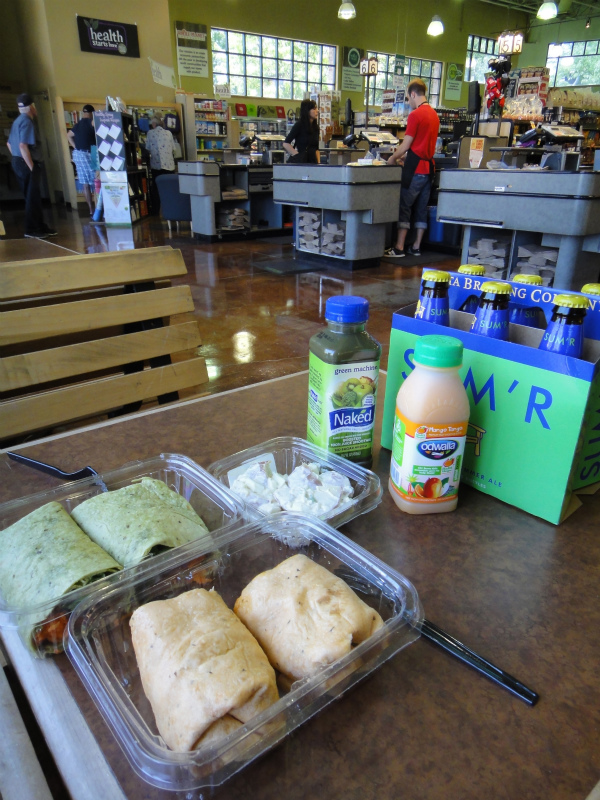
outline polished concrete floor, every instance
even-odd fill
[[[324,315],[326,299],[336,294],[354,294],[369,298],[370,316],[367,329],[383,346],[382,367],[387,365],[392,314],[397,308],[417,300],[422,267],[429,264],[426,248],[418,267],[382,261],[377,268],[352,272],[334,269],[281,276],[264,271],[267,263],[294,255],[290,236],[211,243],[198,241],[191,237],[189,225],[182,222],[180,232],[169,237],[167,224],[156,217],[146,218],[129,228],[117,229],[91,225],[87,216],[56,206],[45,208],[46,219],[58,232],[58,236],[44,242],[23,238],[23,210],[19,205],[1,208],[7,235],[0,243],[0,259],[4,261],[36,257],[58,257],[72,253],[90,253],[132,247],[139,248],[168,245],[181,250],[189,272],[181,281],[191,286],[210,380],[202,390],[215,393],[307,369],[309,338],[325,324]],[[442,262],[435,253],[436,267],[457,268],[458,257],[449,256]]]

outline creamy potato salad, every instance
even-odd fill
[[[318,463],[304,463],[295,468],[289,476],[280,474],[274,470],[269,461],[251,463],[247,471],[235,478],[231,485],[231,489],[262,513],[268,515],[284,510],[310,514],[321,517],[330,515],[335,511],[351,502],[353,488],[347,476],[332,470],[322,470]]]

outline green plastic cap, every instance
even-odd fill
[[[427,335],[418,339],[415,345],[414,360],[421,365],[442,368],[456,367],[462,365],[463,355],[463,344],[458,338],[442,335]]]

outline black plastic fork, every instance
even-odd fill
[[[26,465],[32,468],[52,476],[65,480],[79,480],[84,478],[99,475],[91,466],[87,466],[77,471],[69,473],[62,470],[52,465],[38,461],[15,452],[8,452],[7,450],[6,454],[10,459]]]
[[[480,656],[455,638],[438,627],[427,619],[423,619],[417,627],[425,637],[475,669],[479,672],[509,691],[530,705],[535,705],[539,699],[539,695],[506,672]],[[380,591],[374,588],[361,576],[354,572],[341,568],[334,571],[337,576],[343,580],[354,590],[367,595],[377,595]]]

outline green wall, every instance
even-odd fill
[[[299,6],[277,0],[263,0],[259,5],[235,0],[205,0],[201,3],[191,0],[168,0],[174,65],[176,61],[174,24],[176,20],[205,24],[209,27],[222,27],[256,33],[268,34],[342,46],[350,46],[441,61],[464,63],[468,33],[496,38],[506,28],[525,27],[525,15],[475,0],[447,0],[443,4],[433,0],[422,0],[417,4],[412,0],[382,0],[378,4],[368,0],[353,0],[358,15],[354,20],[344,21],[337,19],[338,0],[304,0]],[[202,93],[212,97],[212,73],[208,79],[182,77],[180,86],[184,91]],[[429,37],[425,31],[433,14],[441,15],[446,31],[439,37]],[[344,93],[343,100],[350,96],[354,109],[365,108],[362,93]],[[444,99],[443,86],[440,104],[446,106],[467,105],[467,88],[464,84],[461,101],[453,103]],[[273,105],[275,101],[271,99],[263,102]],[[338,84],[341,77],[338,69]]]
[[[574,41],[584,41],[592,39],[600,39],[600,17],[595,17],[590,20],[590,28],[585,29],[585,19],[580,19],[568,22],[551,22],[545,23],[533,22],[526,43],[523,48],[523,52],[520,58],[520,66],[541,66],[546,64],[548,45],[553,42]]]

